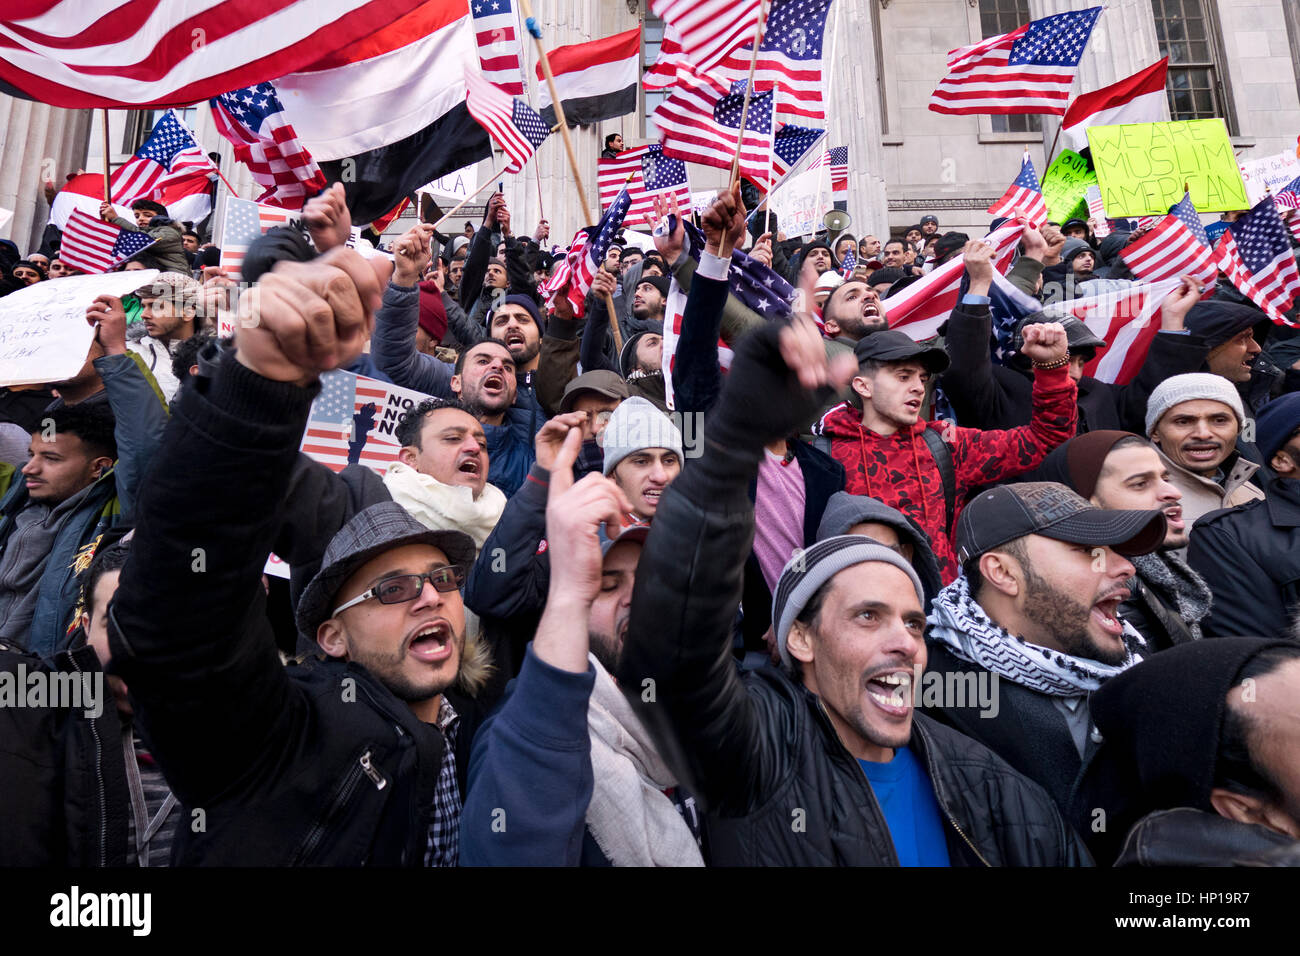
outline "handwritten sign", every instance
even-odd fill
[[[1245,184],[1249,200],[1249,205],[1253,205],[1263,199],[1266,192],[1271,190],[1275,194],[1295,179],[1300,176],[1300,159],[1293,153],[1279,153],[1274,155],[1257,159],[1243,160],[1240,165],[1243,180]]]
[[[423,189],[436,197],[452,199],[458,202],[466,199],[475,193],[477,186],[476,165],[471,165],[445,175],[427,185]]]
[[[780,230],[790,237],[812,235],[824,228],[823,217],[833,207],[827,168],[806,171],[790,178],[775,191],[769,200],[773,214],[777,216]]]
[[[1073,218],[1086,219],[1088,214],[1085,196],[1088,187],[1097,184],[1097,174],[1090,169],[1087,160],[1076,152],[1066,149],[1054,159],[1041,181],[1042,194],[1048,209],[1049,219],[1061,223]]]
[[[139,270],[130,272],[66,277],[37,283],[0,299],[0,385],[32,384],[63,381],[75,375],[84,365],[94,336],[94,328],[86,322],[86,310],[99,295],[122,296],[148,284],[160,273],[156,270]]]
[[[1087,135],[1107,214],[1112,218],[1163,214],[1183,197],[1185,183],[1190,190],[1193,204],[1201,212],[1249,209],[1251,204],[1222,119],[1215,119],[1088,127]]]

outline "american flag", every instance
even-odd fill
[[[247,165],[254,180],[267,190],[256,201],[293,209],[301,209],[307,197],[325,188],[328,181],[285,116],[274,86],[269,82],[220,95],[209,102],[217,131],[233,144],[235,158]]]
[[[64,264],[87,273],[106,273],[118,264],[145,249],[156,241],[149,233],[120,230],[116,226],[91,216],[79,209],[74,209],[67,220],[58,256]]]
[[[841,264],[841,275],[846,280],[852,277],[857,264],[857,258],[854,251],[851,247],[846,253]]]
[[[1155,282],[1184,275],[1194,275],[1199,279],[1203,288],[1212,287],[1218,274],[1217,260],[1204,227],[1189,196],[1186,192],[1183,199],[1172,207],[1169,214],[1159,221],[1153,229],[1122,250],[1121,257],[1137,277],[1150,282]]]
[[[521,61],[521,42],[516,13],[510,0],[471,0],[470,7],[483,77],[511,96],[523,96],[525,89]]]
[[[934,92],[928,106],[931,111],[953,114],[1010,114],[1019,113],[1064,115],[1080,60],[1102,7],[1063,13],[1034,20],[1010,33],[988,38],[976,44],[952,50],[948,57],[949,71]]]
[[[690,191],[685,165],[681,160],[664,157],[659,143],[626,150],[613,158],[598,160],[598,179],[602,208],[608,208],[625,186],[632,202],[627,214],[628,221],[633,222],[653,216],[654,197],[676,195],[679,208],[688,210],[691,204]]]
[[[756,64],[755,89],[777,89],[776,120],[803,123],[825,119],[822,76],[823,41],[831,0],[775,0],[768,14]],[[721,66],[732,79],[748,78],[753,50],[752,40],[728,55]]]
[[[773,181],[770,189],[774,189],[822,139],[826,134],[825,130],[786,124],[774,134],[772,167]]]
[[[402,411],[426,397],[420,393],[342,370],[335,370],[321,376],[321,390],[311,407],[300,450],[335,471],[340,471],[350,463],[360,463],[381,474],[396,458],[400,445],[394,436],[394,429]]]
[[[676,85],[678,68],[689,62],[682,48],[680,34],[673,24],[667,23],[664,29],[657,58],[649,70],[643,75],[642,84],[646,90],[666,90]]]
[[[676,409],[673,375],[676,369],[678,348],[682,329],[682,322],[687,296],[674,275],[671,277],[669,294],[665,302],[665,312],[663,324],[662,358],[661,363],[669,373],[664,376],[665,394],[665,403],[670,410]],[[724,340],[719,338],[716,344],[719,365],[723,375],[727,372],[734,358],[734,353]]]
[[[679,85],[673,95],[656,109],[653,120],[660,131],[665,156],[728,169],[737,151],[741,116],[744,105],[744,80],[728,86],[695,70],[679,72]],[[740,172],[761,188],[767,187],[773,142],[773,91],[753,92],[750,98],[740,154]]]
[[[1120,290],[1097,296],[1063,301],[1046,306],[1042,311],[1049,317],[1070,315],[1080,320],[1095,334],[1108,344],[1084,367],[1084,375],[1112,384],[1128,384],[1138,373],[1144,364],[1150,345],[1160,328],[1158,313],[1165,298],[1181,284],[1176,278],[1153,283],[1141,282]]]
[[[567,298],[576,315],[581,317],[585,312],[585,298],[591,287],[592,280],[603,263],[609,248],[622,226],[631,204],[628,190],[624,187],[618,194],[597,224],[579,231],[570,247],[565,259],[541,288],[549,299],[568,283]]]
[[[1237,288],[1268,313],[1275,323],[1294,325],[1282,313],[1289,309],[1300,291],[1300,271],[1291,247],[1290,236],[1271,195],[1267,195],[1246,214],[1231,224],[1220,240],[1216,251],[1219,257],[1219,267]]]
[[[1289,183],[1276,193],[1274,197],[1277,205],[1295,209],[1300,209],[1300,177],[1298,177]]]
[[[958,255],[881,303],[891,329],[900,330],[917,342],[938,335],[938,328],[956,305],[964,270],[964,259]],[[1024,227],[1018,223],[1009,223],[985,237],[983,241],[993,246],[996,254],[994,262],[996,270],[1004,274],[1011,264]]]
[[[221,235],[221,252],[219,264],[222,271],[238,281],[243,260],[253,242],[273,227],[298,223],[298,217],[293,213],[280,207],[270,206],[231,197],[227,199],[223,229]]]
[[[695,69],[702,71],[712,70],[726,59],[727,55],[741,45],[753,40],[761,15],[763,0],[651,0],[651,11],[676,30],[684,54]]]
[[[167,186],[196,178],[205,179],[216,170],[207,155],[172,110],[168,110],[154,128],[150,136],[129,161],[113,173],[109,181],[114,203],[126,204],[141,198],[156,199]]]
[[[829,149],[826,154],[826,162],[830,169],[833,200],[846,199],[848,186],[848,146],[836,146]]]
[[[468,110],[511,159],[505,171],[509,173],[516,173],[522,170],[537,148],[549,135],[550,129],[538,114],[522,101],[511,97],[479,75],[467,69],[465,73]]]
[[[1040,183],[1028,152],[1023,155],[1021,169],[1015,180],[995,203],[989,207],[988,212],[995,217],[1014,217],[1022,215],[1026,218],[1037,228],[1041,228],[1048,219],[1048,211],[1042,195]]]

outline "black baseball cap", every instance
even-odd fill
[[[855,345],[854,352],[860,365],[867,360],[883,362],[895,362],[911,360],[918,360],[929,373],[938,374],[946,370],[949,364],[949,358],[942,348],[923,345],[914,341],[902,331],[884,330],[867,335]]]
[[[983,491],[965,506],[957,523],[956,536],[959,563],[978,556],[1025,535],[1035,534],[1061,541],[1088,546],[1108,546],[1126,557],[1150,553],[1162,544],[1166,535],[1166,518],[1161,510],[1110,510],[1097,508],[1065,485],[1055,482],[1026,482],[1017,484],[996,486]]]

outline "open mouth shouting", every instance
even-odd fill
[[[1185,526],[1183,519],[1183,510],[1181,505],[1175,505],[1163,510],[1167,520],[1167,530],[1173,532],[1180,532],[1184,530]]]
[[[640,496],[642,504],[649,513],[653,513],[657,508],[665,486],[653,485],[645,487]]]
[[[413,658],[422,663],[437,664],[450,658],[453,648],[453,634],[451,626],[446,620],[440,618],[419,626],[410,637],[408,641],[408,651]]]
[[[457,466],[457,473],[476,478],[482,473],[481,456],[476,453],[472,454],[467,454],[463,456]]]
[[[912,706],[913,673],[909,670],[901,669],[895,669],[879,673],[867,680],[866,687],[868,695],[876,707],[892,717],[904,717],[910,713]]]
[[[1131,595],[1127,589],[1121,589],[1110,594],[1093,604],[1091,611],[1091,617],[1096,621],[1103,632],[1112,637],[1119,637],[1122,633],[1123,628],[1118,612],[1119,605]]]
[[[1183,454],[1188,461],[1196,463],[1212,463],[1218,459],[1222,453],[1222,445],[1218,442],[1189,442],[1182,446]]]
[[[503,374],[496,372],[490,372],[482,378],[480,385],[481,391],[492,396],[500,396],[505,393],[506,385],[506,381]]]
[[[523,350],[526,346],[526,338],[522,330],[516,328],[512,328],[505,333],[503,339],[508,349],[512,352]]]

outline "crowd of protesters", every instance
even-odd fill
[[[80,372],[64,381],[0,389],[0,675],[97,676],[112,694],[106,707],[0,706],[1,862],[10,865],[792,865],[1019,866],[1288,864],[1300,859],[1300,338],[1222,278],[1209,290],[1189,276],[1164,301],[1141,371],[1122,386],[1083,374],[1106,343],[1079,320],[1033,313],[1002,343],[992,319],[993,247],[927,216],[908,229],[792,240],[738,188],[720,193],[692,224],[666,201],[656,207],[653,251],[613,244],[581,309],[541,285],[565,259],[544,221],[526,236],[499,193],[462,233],[420,223],[367,258],[352,248],[343,188],[336,185],[305,205],[302,228],[275,228],[251,247],[238,287],[218,269],[219,250],[155,201],[136,201],[132,223],[104,204],[101,218],[156,240],[123,267],[161,270],[133,295],[86,302],[94,338]],[[385,468],[331,468],[298,450],[322,374],[341,368],[424,394],[395,429],[400,448]],[[1025,227],[1009,282],[1044,305],[1133,283],[1120,254],[1141,233],[1124,221],[1099,242],[1089,221]],[[937,338],[918,342],[890,325],[889,299],[954,257],[964,262],[963,293]],[[1,294],[72,275],[53,240],[27,256],[0,240]],[[760,315],[729,283],[738,258],[799,290],[787,316]],[[673,288],[686,293],[675,362],[666,368],[663,337]],[[263,574],[272,553],[292,568],[287,582]]]

